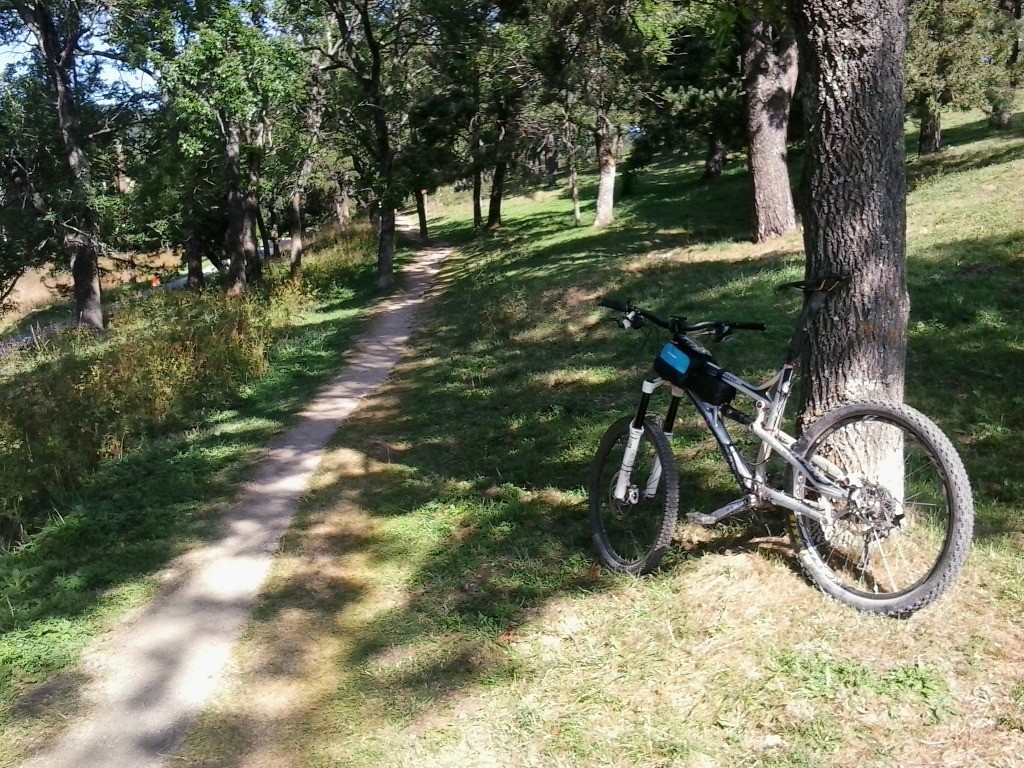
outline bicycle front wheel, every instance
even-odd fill
[[[834,518],[830,524],[790,512],[790,534],[800,563],[808,578],[828,594],[860,610],[892,616],[906,616],[931,603],[945,591],[961,569],[969,549],[973,524],[973,502],[967,473],[953,445],[932,421],[909,406],[868,402],[841,406],[812,424],[793,450],[836,481],[846,474],[853,489],[847,501],[833,502]],[[815,491],[802,473],[792,472],[790,492],[797,498],[815,499]]]
[[[640,575],[649,573],[656,568],[670,544],[676,525],[679,495],[678,474],[668,441],[661,429],[649,420],[645,420],[634,460],[627,477],[620,480],[633,417],[626,417],[614,423],[605,433],[594,460],[589,491],[590,516],[594,539],[601,561],[613,571]]]

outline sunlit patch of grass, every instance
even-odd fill
[[[278,301],[257,296],[252,301],[266,309],[265,376],[235,380],[230,375],[209,381],[197,393],[194,411],[173,413],[175,428],[124,443],[126,449],[96,465],[76,482],[48,487],[44,506],[34,508],[24,537],[0,552],[0,725],[4,734],[0,763],[17,764],[27,743],[66,724],[61,715],[74,710],[83,676],[73,671],[86,644],[127,611],[143,603],[158,586],[154,576],[170,559],[211,536],[216,526],[218,508],[232,499],[252,456],[285,424],[338,367],[343,355],[369,319],[367,310],[377,301],[372,255],[356,241],[345,241],[330,258],[310,257],[304,282],[296,285],[280,277]],[[180,304],[193,314],[224,301],[211,293],[204,297],[158,296],[151,305],[140,299],[113,318],[124,325],[97,339],[78,334],[4,361],[4,375],[40,378],[39,365],[91,365],[122,343],[130,353],[169,325],[167,305]],[[71,386],[51,390],[67,422],[76,407]],[[132,392],[120,391],[114,401],[121,410],[129,409]],[[124,371],[145,369],[145,360],[134,357]],[[187,333],[190,326],[185,323],[171,331]],[[101,380],[106,370],[99,365],[94,371]],[[19,465],[4,467],[16,474]]]
[[[911,201],[909,400],[939,421],[961,448],[976,488],[979,539],[964,575],[940,604],[904,623],[868,617],[827,600],[803,583],[778,519],[742,521],[710,530],[682,523],[661,572],[641,580],[609,575],[594,563],[584,502],[589,463],[604,427],[631,408],[659,341],[618,331],[594,305],[601,294],[631,299],[661,313],[764,321],[770,329],[713,350],[726,366],[756,381],[777,366],[799,309],[799,298],[773,288],[802,274],[798,237],[760,251],[745,241],[746,179],[736,168],[718,185],[699,185],[697,167],[666,163],[642,177],[614,227],[602,233],[568,226],[568,201],[554,194],[506,205],[506,227],[494,236],[464,240],[463,252],[446,266],[447,287],[388,389],[366,403],[341,432],[301,525],[289,536],[289,561],[266,596],[244,653],[274,659],[291,646],[296,599],[308,609],[301,635],[330,662],[287,676],[301,696],[269,717],[276,679],[245,663],[225,704],[207,714],[189,742],[188,758],[293,765],[712,766],[931,766],[943,755],[957,764],[996,764],[1019,747],[1024,629],[1020,618],[1023,485],[1016,481],[1021,410],[1009,384],[1021,370],[1022,320],[1016,297],[1022,262],[1017,201],[1000,210],[989,187],[1019,176],[1014,137],[980,138],[975,126],[961,133],[976,145],[918,173]],[[675,432],[683,498],[680,512],[705,511],[738,493],[699,420],[687,411]],[[338,593],[323,590],[301,561],[350,580]],[[224,746],[216,738],[225,728],[244,735]]]

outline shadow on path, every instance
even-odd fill
[[[273,555],[320,461],[325,444],[362,399],[387,379],[403,352],[418,311],[449,248],[424,249],[404,273],[404,291],[380,304],[376,322],[357,344],[357,354],[301,415],[297,424],[270,444],[238,499],[226,513],[218,539],[178,560],[167,570],[165,590],[145,609],[99,642],[86,663],[85,711],[48,750],[25,763],[25,768],[80,768],[84,766],[159,766],[198,714],[218,683],[270,567]]]

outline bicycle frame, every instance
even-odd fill
[[[722,380],[755,404],[756,415],[753,419],[728,404],[719,406],[708,403],[692,392],[659,378],[643,381],[641,400],[631,427],[614,491],[615,498],[634,503],[640,492],[637,485],[629,484],[651,397],[662,385],[671,388],[671,400],[662,427],[667,438],[671,439],[679,404],[684,395],[690,398],[716,440],[720,451],[745,495],[710,514],[692,513],[689,519],[704,525],[712,525],[728,517],[766,506],[780,506],[827,524],[834,522],[831,500],[847,500],[857,485],[856,479],[821,456],[815,456],[809,463],[791,451],[797,440],[781,430],[781,425],[791,393],[795,366],[811,323],[824,304],[826,292],[814,291],[808,298],[789,346],[786,361],[775,376],[759,388],[727,371],[722,372]],[[795,470],[803,475],[818,494],[818,500],[807,502],[774,487],[767,480],[765,466],[774,452]],[[726,418],[744,426],[761,442],[755,459],[750,463],[742,456],[725,424]],[[645,496],[654,496],[662,473],[660,462],[656,461],[643,487]]]

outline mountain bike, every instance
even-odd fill
[[[849,283],[846,277],[830,276],[781,285],[804,293],[804,305],[782,366],[772,378],[757,387],[723,368],[694,337],[705,335],[713,342],[722,342],[738,331],[765,331],[763,323],[723,321],[686,322],[686,318],[663,318],[632,304],[604,297],[598,303],[621,314],[619,325],[628,331],[652,324],[672,334],[653,361],[656,377],[644,381],[637,411],[613,423],[604,434],[594,460],[589,488],[590,519],[600,560],[613,571],[641,575],[653,572],[670,546],[677,523],[680,478],[670,443],[682,398],[687,397],[702,417],[744,495],[713,512],[689,512],[687,520],[707,527],[748,512],[772,508],[784,510],[794,551],[805,576],[825,593],[862,611],[904,617],[931,603],[947,589],[962,568],[970,545],[974,516],[970,484],[964,465],[950,441],[930,419],[905,404],[870,401],[845,404],[812,421],[797,440],[781,429],[799,359],[811,325],[831,294]],[[757,455],[747,460],[726,425],[738,425],[753,435]],[[671,393],[661,424],[648,411],[654,393],[663,387]],[[780,457],[785,471],[773,479],[767,471],[771,457]]]

